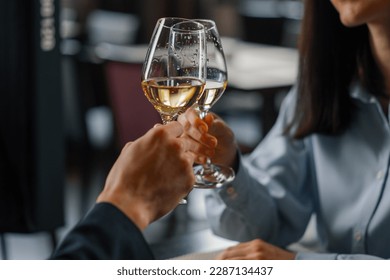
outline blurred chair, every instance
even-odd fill
[[[119,147],[123,147],[127,142],[135,140],[146,132],[157,123],[162,123],[158,113],[149,102],[142,91],[141,84],[141,78],[142,64],[111,61],[105,61],[105,71],[109,101],[112,109],[116,131],[117,141]]]
[[[116,144],[118,148],[122,148],[127,142],[134,140],[142,135],[157,122],[161,122],[159,115],[143,94],[141,86],[141,77],[142,65],[145,54],[141,53],[134,62],[125,60],[134,55],[132,50],[139,51],[139,49],[131,47],[135,40],[139,29],[140,21],[137,16],[131,14],[101,10],[95,10],[89,16],[87,20],[88,42],[92,51],[101,62],[106,88],[105,87],[108,105],[112,112],[114,120]],[[130,49],[129,53],[120,54],[122,50],[127,50],[130,45]],[[143,47],[140,51],[147,50]]]

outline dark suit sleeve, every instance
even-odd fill
[[[97,203],[91,210],[67,235],[53,254],[50,259],[101,259],[105,260],[112,259],[155,259],[141,232],[137,227],[127,216],[114,206],[108,203]]]

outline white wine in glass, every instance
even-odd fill
[[[206,80],[206,83],[204,91],[201,97],[200,98],[197,102],[197,109],[199,113],[201,118],[204,118],[213,105],[217,102],[224,92],[226,88],[227,84],[227,82],[211,80],[210,78],[210,80]]]
[[[197,102],[197,111],[202,119],[206,116],[211,108],[219,99],[225,91],[227,84],[227,67],[221,41],[215,22],[211,20],[201,19],[194,20],[205,26],[207,55],[207,65],[206,84],[203,94]],[[194,187],[199,188],[218,188],[223,186],[228,183],[232,182],[235,178],[235,174],[233,169],[227,166],[217,165],[212,163],[210,158],[206,158],[206,164],[194,166],[195,177],[196,181]]]
[[[160,114],[163,122],[163,124],[175,119],[181,112],[195,103],[198,97],[202,94],[205,82],[194,78],[172,77],[167,78],[151,78],[142,82],[142,87],[144,92],[148,99]]]

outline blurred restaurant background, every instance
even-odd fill
[[[44,0],[26,1],[3,1],[0,5],[1,97],[0,190],[0,217],[1,255],[3,259],[46,259],[53,248],[70,228],[88,211],[103,186],[106,175],[124,144],[139,137],[161,119],[144,96],[140,87],[141,71],[145,51],[157,19],[168,16],[191,18],[209,18],[216,21],[222,40],[228,66],[229,83],[224,95],[212,110],[222,116],[234,130],[243,154],[249,153],[267,133],[276,119],[281,101],[295,81],[297,70],[297,47],[304,3],[299,0]],[[194,190],[189,196],[187,205],[180,205],[170,214],[150,226],[145,232],[146,239],[154,245],[176,237],[208,228],[203,201],[204,190]]]

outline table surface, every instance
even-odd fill
[[[206,229],[174,237],[170,239],[164,240],[154,244],[151,244],[151,248],[156,258],[160,260],[169,259],[184,259],[201,260],[214,259],[214,258],[218,252],[231,246],[238,244],[238,242],[230,240],[214,235],[210,229]],[[290,244],[286,249],[297,252],[322,252],[321,244],[318,241],[315,229],[315,224],[311,221],[305,234],[300,241]]]
[[[290,86],[294,84],[297,76],[298,62],[298,53],[297,49],[251,43],[241,41],[228,38],[223,39],[224,50],[227,62],[229,80],[228,85],[241,90],[257,90]]]
[[[167,239],[155,244],[151,244],[151,248],[156,258],[161,260],[164,259],[169,259],[183,256],[188,254],[201,253],[206,253],[224,249],[230,246],[237,244],[237,242],[220,237],[217,236],[212,233],[211,229],[205,229],[194,232],[174,237],[175,238]]]
[[[227,62],[228,72],[228,86],[242,90],[257,90],[290,86],[294,84],[297,76],[298,60],[298,53],[297,49],[251,43],[231,38],[222,38],[222,42]],[[95,52],[98,57],[105,60],[111,60],[129,63],[143,63],[147,49],[147,45],[120,46],[106,43],[102,43],[95,47]]]

